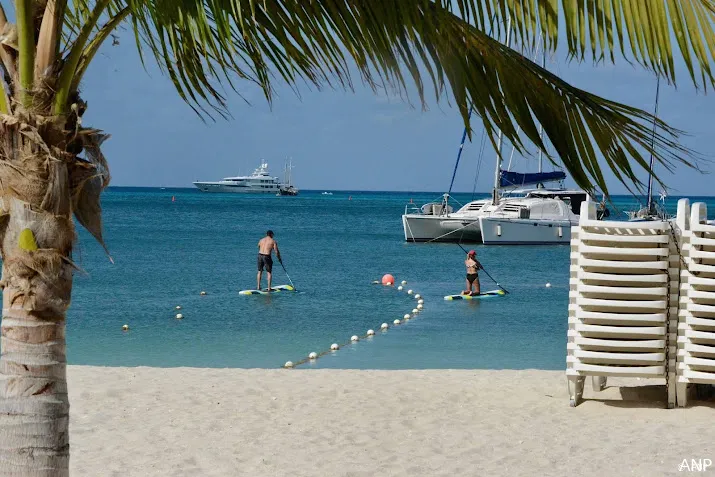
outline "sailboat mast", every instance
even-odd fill
[[[543,152],[539,148],[538,155],[538,173],[542,173]],[[542,62],[542,66],[545,70],[546,66],[546,49],[544,46],[543,53]],[[543,140],[543,125],[539,123],[539,137]]]
[[[503,135],[501,129],[498,133],[497,154],[496,162],[495,175],[493,194],[492,200],[494,205],[498,204],[499,197],[500,177],[500,173],[502,161],[502,155]],[[511,34],[511,19],[507,19],[506,46],[510,48]]]
[[[652,193],[653,179],[654,156],[651,150],[650,157],[650,161],[649,165],[650,169],[649,176],[647,194],[647,209],[649,213],[652,211],[653,203]],[[656,124],[655,119],[656,121],[658,114],[659,96],[660,74],[657,76],[656,95],[654,113],[654,121],[652,134],[651,149],[653,149],[655,144]]]

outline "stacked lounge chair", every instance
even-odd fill
[[[593,202],[582,203],[579,226],[572,228],[568,341],[567,350],[567,373],[571,406],[576,406],[582,398],[585,377],[592,376],[595,390],[603,390],[608,376],[651,378],[666,378],[668,406],[673,407],[676,401],[675,380],[675,355],[677,320],[679,260],[673,226],[667,221],[621,222],[596,220],[596,208]]]
[[[707,223],[707,209],[705,204],[696,202],[690,210],[688,199],[681,199],[678,204],[677,226],[682,232],[681,243],[683,262],[680,286],[680,299],[677,344],[677,404],[684,407],[687,403],[688,384],[715,384],[715,225]]]

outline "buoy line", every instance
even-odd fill
[[[315,361],[323,356],[337,352],[344,347],[372,337],[376,334],[373,329],[369,329],[364,335],[355,335],[351,336],[350,340],[343,343],[334,343],[326,350],[320,352],[312,351],[305,357],[297,361],[287,361],[282,368],[291,369],[306,363]],[[409,297],[415,299],[417,303],[416,307],[411,310],[411,313],[406,313],[402,319],[395,319],[391,326],[398,326],[414,318],[420,313],[424,311],[424,300],[422,296],[412,290],[404,290],[404,286],[407,285],[407,281],[402,280],[401,285],[396,288],[399,292],[405,291]],[[393,287],[395,283],[394,276],[387,274],[380,280],[374,280],[371,284]],[[379,326],[381,332],[387,332],[390,326],[386,321]]]

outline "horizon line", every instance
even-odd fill
[[[415,190],[384,190],[362,189],[301,189],[302,192],[333,192],[356,193],[386,193],[409,194],[437,194],[441,195],[446,193],[441,191]],[[112,185],[106,189],[146,189],[169,190],[192,191],[203,194],[205,193],[194,187],[178,186],[140,186]],[[464,191],[454,191],[453,194],[461,194],[490,195],[491,191],[482,192]],[[638,195],[630,193],[624,193],[620,194],[612,194],[611,197],[618,196],[643,197],[643,195]],[[676,195],[671,197],[714,197],[709,195],[698,195],[680,196]],[[266,196],[271,194],[262,194]]]

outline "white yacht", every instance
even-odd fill
[[[219,181],[211,182],[194,182],[193,184],[200,190],[204,192],[252,193],[271,193],[275,195],[280,192],[284,185],[277,177],[270,176],[267,163],[263,162],[250,176],[245,176],[227,177]]]

